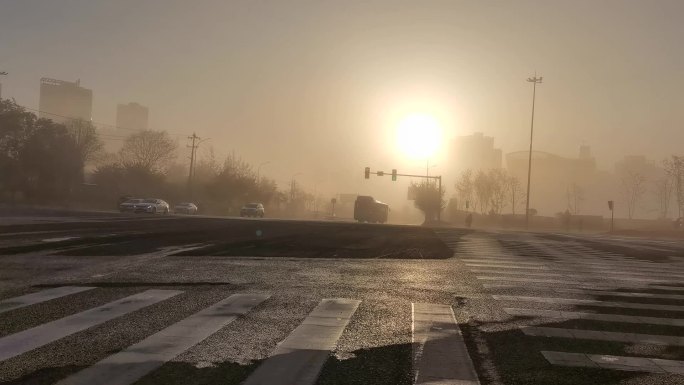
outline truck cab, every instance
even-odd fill
[[[389,207],[388,205],[377,200],[370,196],[358,196],[355,202],[354,209],[354,219],[359,222],[378,223],[383,223],[387,222],[388,218]]]

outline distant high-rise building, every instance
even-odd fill
[[[475,133],[471,135],[457,137],[454,142],[453,150],[451,159],[452,167],[458,172],[470,169],[474,171],[481,170],[497,169],[502,167],[502,153],[501,149],[494,148],[494,138],[489,136],[484,136],[483,133]]]
[[[88,121],[92,120],[92,90],[80,87],[80,81],[70,82],[47,78],[41,78],[40,85],[39,117],[50,119],[59,123],[63,123],[73,119],[80,119]]]
[[[137,103],[129,103],[127,104],[118,104],[117,109],[116,126],[123,129],[144,130],[148,129],[148,108]]]

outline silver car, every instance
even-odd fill
[[[259,217],[264,218],[264,208],[263,204],[259,203],[249,203],[241,208],[240,212],[240,216],[243,217],[249,216],[250,217]]]
[[[174,212],[178,214],[185,214],[192,215],[197,213],[198,212],[198,208],[194,203],[186,202],[184,203],[180,203],[176,204],[174,208]]]
[[[119,211],[123,213],[126,212],[134,212],[136,203],[137,204],[142,203],[143,199],[129,199],[119,205]]]
[[[143,199],[142,202],[138,203],[134,205],[134,212],[136,213],[165,214],[169,214],[169,207],[168,203],[163,200],[159,199]]]

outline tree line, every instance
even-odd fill
[[[163,198],[171,202],[193,201],[198,203],[201,211],[217,214],[237,214],[244,203],[251,201],[262,202],[276,210],[287,210],[290,214],[315,207],[316,197],[295,185],[284,191],[279,190],[274,180],[258,175],[250,164],[232,154],[219,162],[213,153],[199,160],[195,166],[193,181],[189,184],[187,167],[178,162],[178,145],[167,132],[148,130],[135,132],[127,136],[118,152],[107,153],[95,127],[91,122],[72,120],[62,123],[38,117],[10,100],[0,100],[0,201],[34,204],[76,204],[87,201],[105,208],[114,208],[120,198],[126,196]]]

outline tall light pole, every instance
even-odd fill
[[[533,83],[533,97],[531,122],[530,137],[530,142],[528,164],[527,194],[526,201],[526,228],[529,228],[529,218],[530,214],[529,210],[530,194],[531,172],[532,158],[533,132],[534,126],[534,115],[535,107],[536,89],[536,85],[542,83],[542,77],[537,77],[535,72],[535,76],[527,79],[527,82]]]
[[[0,71],[0,76],[4,76],[8,75],[8,73],[4,71]],[[0,100],[2,99],[1,86],[1,82],[0,85]]]
[[[291,201],[294,201],[295,196],[295,192],[296,184],[295,177],[302,174],[301,172],[297,172],[299,173],[294,174],[291,179]]]
[[[257,183],[259,183],[260,179],[260,169],[261,167],[270,163],[270,161],[265,161],[267,162],[262,162],[262,163],[258,165],[257,172]]]

